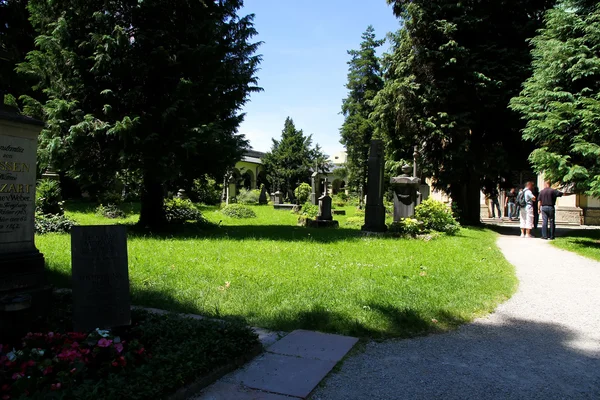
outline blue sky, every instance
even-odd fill
[[[349,57],[346,50],[359,48],[361,36],[369,24],[373,25],[379,38],[383,38],[388,32],[398,30],[399,24],[385,0],[246,0],[242,13],[255,13],[255,26],[259,34],[255,39],[264,42],[259,51],[263,59],[258,75],[263,92],[252,95],[251,100],[244,109],[246,116],[244,123],[240,126],[240,132],[246,135],[255,150],[268,151],[271,147],[271,138],[279,138],[286,116],[293,117],[296,127],[313,136],[313,143],[319,143],[329,156],[344,148],[339,142],[339,129],[344,120],[340,112],[342,99],[346,97],[347,63]],[[388,49],[387,43],[381,50]]]

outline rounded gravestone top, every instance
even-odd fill
[[[405,175],[409,175],[412,170],[412,167],[410,165],[406,164],[407,165],[402,166],[402,171]]]

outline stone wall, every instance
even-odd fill
[[[556,223],[565,223],[577,225],[581,225],[583,217],[583,210],[578,207],[564,207],[556,206]]]
[[[585,225],[600,225],[600,208],[587,208],[583,210],[583,220]]]

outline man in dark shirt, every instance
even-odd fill
[[[517,194],[515,188],[511,188],[510,193],[509,191],[506,195],[505,202],[505,208],[507,208],[508,214],[509,219],[515,219],[518,214],[516,211],[516,200]]]
[[[544,181],[544,189],[540,192],[538,197],[539,211],[542,215],[542,239],[554,240],[555,236],[556,223],[555,222],[555,206],[557,198],[563,196],[563,193],[555,189],[551,188],[551,183],[548,181]]]

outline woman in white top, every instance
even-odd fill
[[[520,221],[521,237],[532,238],[531,231],[533,229],[534,221],[534,211],[533,209],[536,199],[532,192],[534,186],[533,182],[527,182],[526,186],[523,192],[523,195],[526,205],[525,207],[521,207],[520,212]]]

